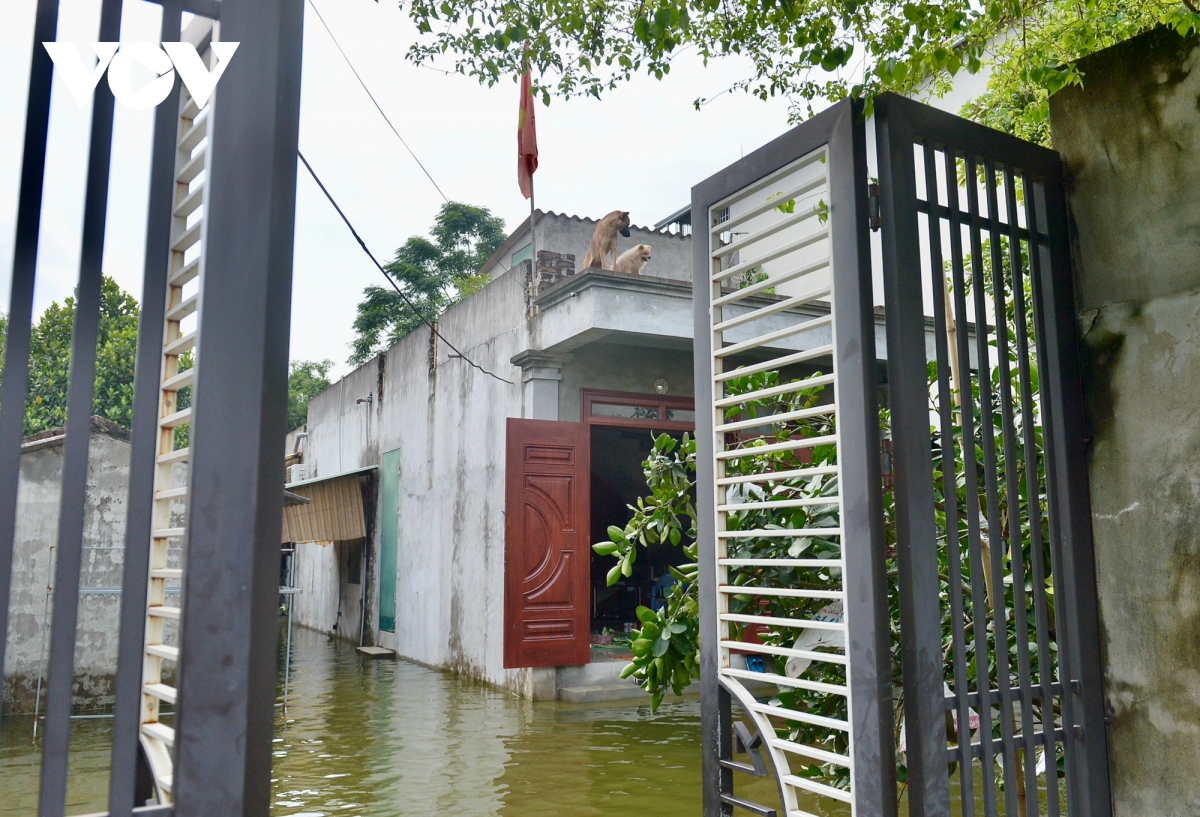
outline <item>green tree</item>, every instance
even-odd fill
[[[104,276],[102,284],[96,362],[96,374],[93,412],[127,428],[131,425],[134,371],[139,311],[138,302],[109,277]],[[32,330],[30,345],[29,380],[25,421],[25,434],[61,427],[65,424],[71,344],[75,312],[75,298],[67,297],[62,304],[53,301],[45,310]]]
[[[419,310],[418,315],[393,288],[373,285],[366,288],[353,325],[356,334],[349,363],[355,366],[362,364],[422,324],[421,315],[433,320],[448,308],[488,282],[477,271],[505,239],[504,222],[485,208],[457,202],[447,202],[440,208],[431,231],[431,238],[412,236],[397,250],[394,259],[383,268]]]
[[[598,96],[641,72],[661,79],[684,48],[694,49],[705,62],[729,55],[749,64],[748,72],[731,87],[764,98],[782,96],[792,101],[791,118],[798,121],[811,113],[815,99],[870,98],[880,92],[943,92],[959,71],[978,72],[986,66],[993,70],[993,93],[1011,105],[1017,90],[1030,99],[1029,124],[1045,114],[1045,97],[1063,87],[1083,80],[1073,61],[1160,23],[1184,32],[1200,29],[1200,17],[1192,0],[946,0],[934,4],[905,0],[619,0],[615,2],[582,2],[481,0],[401,0],[423,35],[410,47],[408,58],[420,65],[451,55],[456,70],[490,85],[523,72],[527,58],[534,71],[535,92],[548,104],[552,96]]]
[[[298,428],[307,422],[308,405],[312,398],[326,389],[332,384],[327,376],[333,365],[333,361],[328,359],[321,361],[297,360],[291,361],[290,366],[288,386],[288,431]]]

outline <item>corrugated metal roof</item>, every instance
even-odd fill
[[[292,490],[296,488],[315,484],[354,475],[360,475],[374,471],[378,469],[378,465],[371,465],[355,469],[326,476],[316,477],[291,483],[285,485],[285,489]]]

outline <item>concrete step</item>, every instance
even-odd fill
[[[558,687],[558,700],[574,703],[593,703],[622,700],[637,699],[649,700],[648,694],[630,680],[620,680],[616,682]]]
[[[617,683],[631,683],[620,678],[620,674],[626,665],[627,661],[599,661],[584,665],[559,667],[557,673],[557,687],[561,689],[567,687],[590,686]]]

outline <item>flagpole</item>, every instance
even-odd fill
[[[536,216],[533,175],[531,174],[529,179],[530,199],[530,220],[532,271],[534,279],[534,283],[535,297],[540,293],[540,278],[537,263],[537,253],[535,227],[535,216]]]

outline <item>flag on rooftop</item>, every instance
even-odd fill
[[[532,198],[532,177],[538,166],[538,157],[535,116],[535,101],[531,91],[531,76],[528,66],[522,77],[518,127],[518,179],[521,192],[525,198]]]

